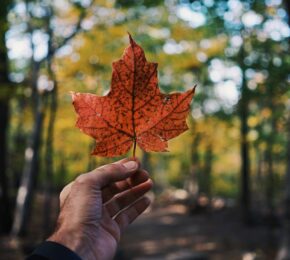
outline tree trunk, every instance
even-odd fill
[[[46,140],[45,164],[44,174],[45,172],[44,181],[44,192],[43,215],[43,238],[45,239],[51,232],[51,221],[50,223],[51,215],[51,200],[53,181],[53,131],[56,112],[56,108],[53,108],[51,105],[50,110],[48,128]],[[51,99],[51,104],[54,103]]]
[[[263,208],[263,195],[264,197],[263,188],[263,177],[262,177],[264,161],[263,157],[263,153],[264,152],[260,151],[258,144],[255,146],[256,160],[256,174],[254,180],[255,194],[253,198],[255,200],[255,204],[258,206],[255,206],[255,212],[261,212],[261,211]]]
[[[18,190],[20,183],[21,176],[23,169],[24,162],[24,158],[23,154],[24,154],[27,143],[27,134],[23,131],[24,127],[25,117],[24,112],[26,108],[26,102],[24,101],[24,97],[20,97],[17,101],[17,121],[15,129],[16,129],[15,134],[12,139],[13,144],[13,148],[10,152],[10,159],[8,163],[12,172],[12,181],[11,181],[13,190]],[[16,198],[12,198],[13,203],[15,203]],[[12,208],[14,208],[14,205],[12,205]]]
[[[203,175],[204,173],[204,192],[210,199],[211,197],[211,178],[212,162],[213,158],[212,147],[212,143],[208,143],[206,149],[205,157]]]
[[[187,181],[186,186],[186,190],[188,191],[189,195],[188,206],[189,212],[194,213],[196,209],[198,206],[198,199],[200,191],[201,179],[202,176],[200,170],[201,169],[200,164],[200,160],[198,150],[199,152],[199,146],[201,138],[201,134],[199,133],[194,133],[194,125],[195,123],[193,121],[192,126],[192,139],[190,155],[190,160],[191,166],[190,171],[190,175]]]
[[[290,187],[290,136],[290,115],[288,115],[288,120],[286,128],[288,132],[287,141],[287,165],[285,179],[285,204],[284,209],[283,238],[282,244],[277,257],[277,260],[289,260],[290,258]]]
[[[289,105],[288,108],[288,117],[286,125],[287,135],[287,158],[286,156],[287,163],[285,179],[285,205],[284,210],[283,237],[282,243],[280,249],[278,253],[277,260],[289,260],[290,258],[290,120]],[[290,25],[290,2],[288,1],[284,1],[288,15],[288,25]]]
[[[18,192],[16,202],[16,206],[13,225],[12,234],[17,236],[20,235],[24,235],[26,232],[26,228],[28,223],[28,219],[30,211],[34,188],[38,172],[39,154],[39,149],[40,145],[44,114],[43,108],[39,104],[39,110],[36,116],[32,134],[30,144],[25,151],[25,164],[23,174],[21,180],[20,186]]]
[[[240,104],[239,110],[240,122],[240,127],[241,145],[240,147],[241,155],[241,202],[242,216],[245,223],[248,224],[251,222],[251,209],[250,202],[251,204],[250,183],[250,167],[249,148],[249,144],[247,136],[248,136],[248,126],[247,122],[249,114],[249,93],[246,80],[245,73],[246,68],[245,68],[243,63],[244,61],[244,51],[242,46],[241,50],[241,54],[240,58],[241,62],[242,77],[242,86]]]
[[[8,116],[8,102],[0,100],[0,233],[6,233],[10,231],[11,225],[11,211],[9,198],[8,191],[7,168],[6,162],[7,148],[7,138]]]
[[[273,156],[272,149],[272,145],[268,140],[268,145],[265,157],[266,158],[268,175],[267,192],[266,191],[267,196],[267,200],[269,200],[269,209],[272,213],[273,209],[273,199],[274,193],[272,185],[273,187],[274,185],[274,181],[273,162]]]
[[[274,215],[274,193],[275,184],[274,180],[273,161],[273,134],[274,136],[276,130],[272,129],[272,133],[269,135],[272,135],[268,138],[267,147],[267,148],[265,152],[265,156],[267,173],[266,180],[266,195],[267,213],[269,220],[273,219]]]
[[[28,145],[25,150],[24,165],[20,183],[17,194],[13,223],[11,234],[14,236],[18,236],[25,235],[28,224],[28,221],[30,213],[34,190],[36,184],[39,167],[39,149],[41,140],[44,117],[44,100],[45,96],[38,91],[37,81],[38,81],[41,63],[34,60],[35,45],[32,39],[33,29],[28,23],[28,31],[30,34],[30,43],[32,52],[31,61],[31,75],[30,75],[32,95],[32,108],[34,115],[34,121],[31,133],[28,140]],[[27,16],[31,19],[28,6],[26,1],[26,8]]]
[[[249,180],[250,176],[249,171],[249,146],[247,138],[248,130],[247,120],[248,116],[248,106],[247,106],[245,98],[242,97],[241,104],[242,102],[241,109],[240,117],[241,121],[241,175],[241,203],[243,214],[243,218],[246,223],[250,222],[249,221],[250,213],[250,200],[251,196],[250,195]]]
[[[49,95],[50,98],[49,113],[48,127],[46,141],[45,167],[44,196],[44,207],[43,230],[43,234],[45,239],[51,232],[51,222],[50,220],[51,216],[50,211],[51,213],[51,200],[53,181],[53,163],[54,149],[53,145],[54,135],[54,126],[56,117],[57,107],[57,95],[58,85],[54,73],[52,69],[52,64],[50,59],[48,59],[48,69],[50,77],[53,83],[53,88]]]
[[[0,233],[6,233],[10,231],[11,225],[11,211],[8,191],[7,168],[7,134],[9,122],[9,106],[8,95],[9,87],[8,68],[9,66],[8,61],[6,43],[5,39],[5,35],[8,29],[8,24],[7,20],[8,8],[10,1],[6,0],[1,2],[0,15],[0,77]]]
[[[25,163],[20,185],[17,196],[15,212],[13,226],[12,231],[12,235],[16,236],[25,235],[27,227],[32,201],[34,189],[35,184],[37,179],[39,164],[39,157],[40,151],[39,151],[41,140],[42,131],[44,118],[44,110],[43,97],[39,94],[37,102],[38,102],[37,107],[33,129],[29,142],[29,144],[25,151]]]

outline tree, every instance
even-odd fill
[[[7,0],[1,1],[0,18],[0,62],[1,60],[0,69],[0,233],[9,231],[11,224],[11,208],[9,198],[8,188],[7,167],[7,156],[8,152],[7,145],[8,135],[9,113],[9,91],[12,86],[8,76],[9,61],[7,55],[6,41],[5,37],[8,30],[8,24],[7,17],[11,1]]]
[[[287,140],[287,163],[285,176],[284,191],[284,203],[285,207],[284,208],[283,231],[283,237],[281,241],[281,244],[279,252],[278,250],[277,260],[289,260],[290,258],[290,188],[289,190],[290,184],[290,121],[289,104],[288,106],[288,113],[286,116],[287,122],[286,120]],[[288,15],[288,25],[290,25],[290,2],[288,1],[284,1]],[[289,97],[289,89],[288,91],[288,99]],[[289,39],[288,42],[289,44]]]
[[[280,249],[278,253],[277,260],[289,260],[290,258],[290,191],[289,187],[290,183],[290,116],[288,113],[288,118],[286,128],[287,126],[288,131],[287,136],[287,165],[286,170],[284,188],[285,186],[284,195],[284,201],[285,209],[284,207],[283,232],[283,236]]]
[[[30,137],[29,136],[28,146],[25,151],[25,162],[19,190],[17,196],[15,213],[12,231],[12,235],[22,235],[26,233],[27,224],[36,184],[39,170],[40,150],[46,107],[48,101],[48,97],[51,97],[50,106],[50,116],[47,141],[46,143],[48,151],[47,156],[47,162],[48,168],[46,174],[47,178],[51,178],[52,164],[52,151],[53,127],[55,118],[56,108],[57,85],[52,68],[52,61],[57,51],[64,46],[82,30],[81,24],[86,14],[85,7],[81,6],[76,3],[76,8],[79,12],[79,16],[75,25],[71,33],[67,36],[60,39],[55,35],[53,23],[54,9],[53,3],[41,3],[26,1],[26,12],[28,23],[29,32],[31,39],[31,48],[33,52],[31,59],[31,84],[34,113],[34,123]],[[48,50],[45,56],[41,60],[36,60],[34,54],[35,48],[34,43],[32,38],[35,32],[41,29],[48,38],[47,48]],[[45,86],[39,86],[40,73],[42,66],[47,63],[47,74],[51,79],[50,83],[48,79],[44,82]],[[38,8],[42,9],[44,14],[40,19],[35,12]]]
[[[241,63],[242,77],[242,82],[240,104],[239,110],[240,124],[241,124],[240,129],[241,141],[240,139],[241,151],[241,204],[242,208],[243,216],[245,223],[250,223],[251,214],[250,207],[251,200],[250,177],[250,167],[249,148],[248,133],[249,129],[248,128],[249,106],[249,93],[245,74],[246,69],[243,63],[245,56],[243,47],[241,47],[240,54],[239,58]]]

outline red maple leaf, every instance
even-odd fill
[[[127,152],[134,145],[133,154],[135,157],[136,142],[144,151],[154,151],[158,152],[165,151],[168,145],[167,140],[175,137],[188,129],[185,119],[189,111],[191,101],[195,91],[195,87],[184,93],[162,94],[158,88],[157,69],[157,63],[147,62],[142,48],[129,36],[130,40],[130,44],[125,50],[121,59],[113,63],[112,79],[110,92],[105,96],[101,96],[85,93],[72,93],[73,104],[78,115],[76,126],[84,132],[96,139],[96,146],[92,153],[94,155],[109,157],[119,156]]]

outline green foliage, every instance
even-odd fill
[[[234,172],[229,172],[227,173],[223,173],[215,175],[214,174],[212,182],[213,184],[213,195],[216,196],[220,196],[228,198],[237,198],[239,195],[239,185],[238,187],[239,180],[236,173]]]
[[[249,103],[248,134],[251,150],[252,165],[251,166],[253,183],[258,170],[258,160],[267,165],[265,157],[268,151],[274,156],[274,174],[278,177],[277,186],[281,187],[281,179],[284,173],[286,157],[285,141],[286,137],[285,115],[289,109],[289,78],[290,60],[288,39],[284,37],[278,39],[265,35],[264,28],[267,22],[277,19],[282,21],[287,18],[280,17],[285,11],[281,5],[269,5],[267,1],[154,1],[149,0],[137,1],[116,0],[118,1],[94,1],[88,12],[82,32],[62,48],[54,60],[54,70],[59,85],[58,100],[59,104],[54,142],[55,150],[55,181],[60,186],[73,178],[78,174],[98,165],[109,162],[111,160],[90,157],[89,152],[92,148],[91,139],[74,128],[75,119],[69,91],[87,92],[103,95],[108,89],[111,78],[111,63],[120,57],[124,48],[128,43],[127,30],[144,49],[148,60],[158,62],[160,88],[165,92],[182,91],[198,84],[197,92],[192,105],[193,119],[190,119],[190,131],[169,143],[170,153],[163,155],[152,153],[150,161],[153,176],[160,186],[173,186],[182,188],[189,177],[193,167],[201,178],[206,178],[198,184],[202,186],[210,185],[212,195],[237,197],[239,190],[240,147],[238,111],[243,79],[247,90],[247,99]],[[32,104],[32,92],[28,86],[30,58],[21,58],[22,62],[16,59],[11,59],[11,72],[22,75],[24,80],[19,88],[12,95],[15,103]],[[61,24],[70,24],[76,21],[81,7],[64,0],[68,7],[54,4],[54,18]],[[30,110],[26,105],[22,113],[13,105],[11,130],[12,134],[18,131],[19,121],[23,122],[23,131],[28,132],[33,121]],[[197,26],[180,17],[178,10],[182,5],[190,11],[204,15],[205,23]],[[242,21],[250,11],[262,18],[259,23],[247,27]],[[229,93],[226,83],[233,82],[237,100],[229,105],[225,97]],[[44,16],[29,21],[34,26],[41,29],[44,25]],[[242,4],[241,14],[234,18],[230,6],[232,2],[237,2],[236,12]],[[23,23],[16,14],[10,26],[18,26]],[[236,74],[243,72],[239,80],[232,79],[233,70]],[[268,170],[264,166],[262,174],[263,180],[267,179]],[[74,1],[79,4],[83,1]]]

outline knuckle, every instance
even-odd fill
[[[117,164],[113,163],[100,168],[101,172],[102,170],[109,173],[114,172],[118,172],[123,171],[123,166],[121,164]]]
[[[75,183],[76,185],[80,185],[87,184],[88,180],[87,176],[85,175],[87,174],[82,174],[80,175],[76,178]]]

